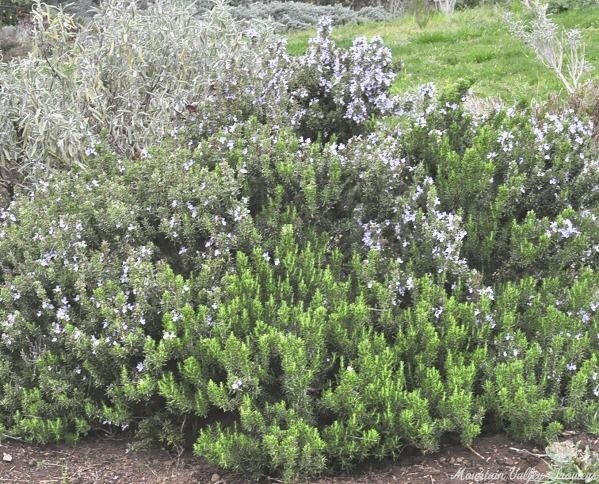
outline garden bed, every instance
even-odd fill
[[[198,484],[211,483],[230,484],[251,482],[233,473],[224,473],[217,468],[187,453],[180,454],[162,449],[129,451],[130,438],[97,436],[72,445],[64,444],[40,446],[24,444],[16,441],[4,441],[0,446],[0,452],[12,456],[11,462],[2,462],[0,469],[0,482],[54,483],[69,484],[98,483],[119,483],[126,484],[141,483]],[[503,482],[540,482],[537,478],[547,473],[548,467],[543,450],[512,441],[503,435],[478,437],[469,450],[449,441],[444,442],[439,453],[424,455],[408,452],[395,462],[369,463],[352,473],[322,478],[315,482],[322,484],[355,483],[374,484],[392,482],[441,484],[461,482],[485,482],[489,484]],[[582,442],[597,450],[599,446],[599,440],[584,434],[565,432],[562,438]],[[268,477],[265,482],[279,482]]]

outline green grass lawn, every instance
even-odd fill
[[[400,92],[432,81],[441,88],[463,78],[475,80],[472,90],[477,96],[488,98],[499,98],[510,103],[522,100],[545,100],[550,92],[563,90],[561,84],[550,70],[546,68],[519,41],[510,35],[500,13],[489,6],[457,12],[450,16],[436,14],[424,29],[420,28],[410,15],[392,22],[340,26],[334,29],[333,36],[340,46],[349,46],[355,36],[373,37],[380,34],[393,53],[395,59],[403,61],[404,67],[393,87],[394,92]],[[594,76],[599,76],[599,7],[553,15],[555,22],[566,27],[581,29],[585,41],[588,61],[597,67]],[[288,48],[290,53],[299,54],[305,51],[308,39],[315,34],[313,30],[289,34]]]

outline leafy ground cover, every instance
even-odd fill
[[[402,62],[403,68],[393,84],[393,92],[402,92],[433,81],[439,88],[450,85],[460,78],[473,80],[472,89],[475,95],[482,98],[500,99],[509,104],[520,102],[527,104],[546,101],[549,94],[558,92],[563,88],[552,72],[541,64],[519,41],[509,34],[500,11],[492,7],[479,7],[456,12],[450,16],[435,14],[425,28],[420,28],[410,15],[394,21],[360,25],[342,26],[336,28],[333,37],[341,46],[348,46],[356,36],[382,36],[386,45],[392,50],[394,59]],[[599,7],[564,12],[553,16],[556,23],[566,28],[580,29],[586,42],[588,61],[599,66],[599,45],[596,41],[599,36]],[[308,39],[314,31],[304,31],[290,34],[288,47],[291,54],[298,54],[305,51]]]

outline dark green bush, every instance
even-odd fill
[[[428,107],[429,114],[419,120],[419,125],[406,134],[406,152],[421,159],[436,182],[441,208],[447,210],[456,209],[464,217],[466,234],[462,254],[471,266],[485,274],[487,283],[501,279],[513,279],[529,274],[540,276],[556,274],[569,268],[584,266],[592,260],[596,262],[595,250],[588,250],[598,243],[594,229],[596,215],[591,207],[596,206],[599,194],[597,187],[596,151],[592,141],[593,127],[591,123],[582,122],[572,109],[559,114],[545,113],[538,116],[512,109],[495,113],[483,123],[475,122],[459,103],[466,86],[462,86],[449,97],[441,97],[437,105]]]
[[[15,25],[22,19],[31,12],[31,8],[33,3],[31,0],[4,0],[0,7],[0,28],[3,25]]]
[[[595,0],[547,0],[548,9],[549,13],[557,13],[572,10],[587,8],[596,7],[596,3]]]

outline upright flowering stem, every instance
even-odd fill
[[[580,88],[587,76],[593,68],[585,59],[585,48],[580,31],[574,29],[566,31],[560,28],[550,19],[547,11],[548,5],[542,3],[538,0],[523,0],[523,4],[527,11],[534,16],[529,23],[515,20],[509,12],[505,16],[510,31],[523,42],[530,49],[534,52],[542,63],[553,71],[563,84],[569,94],[573,94]]]

